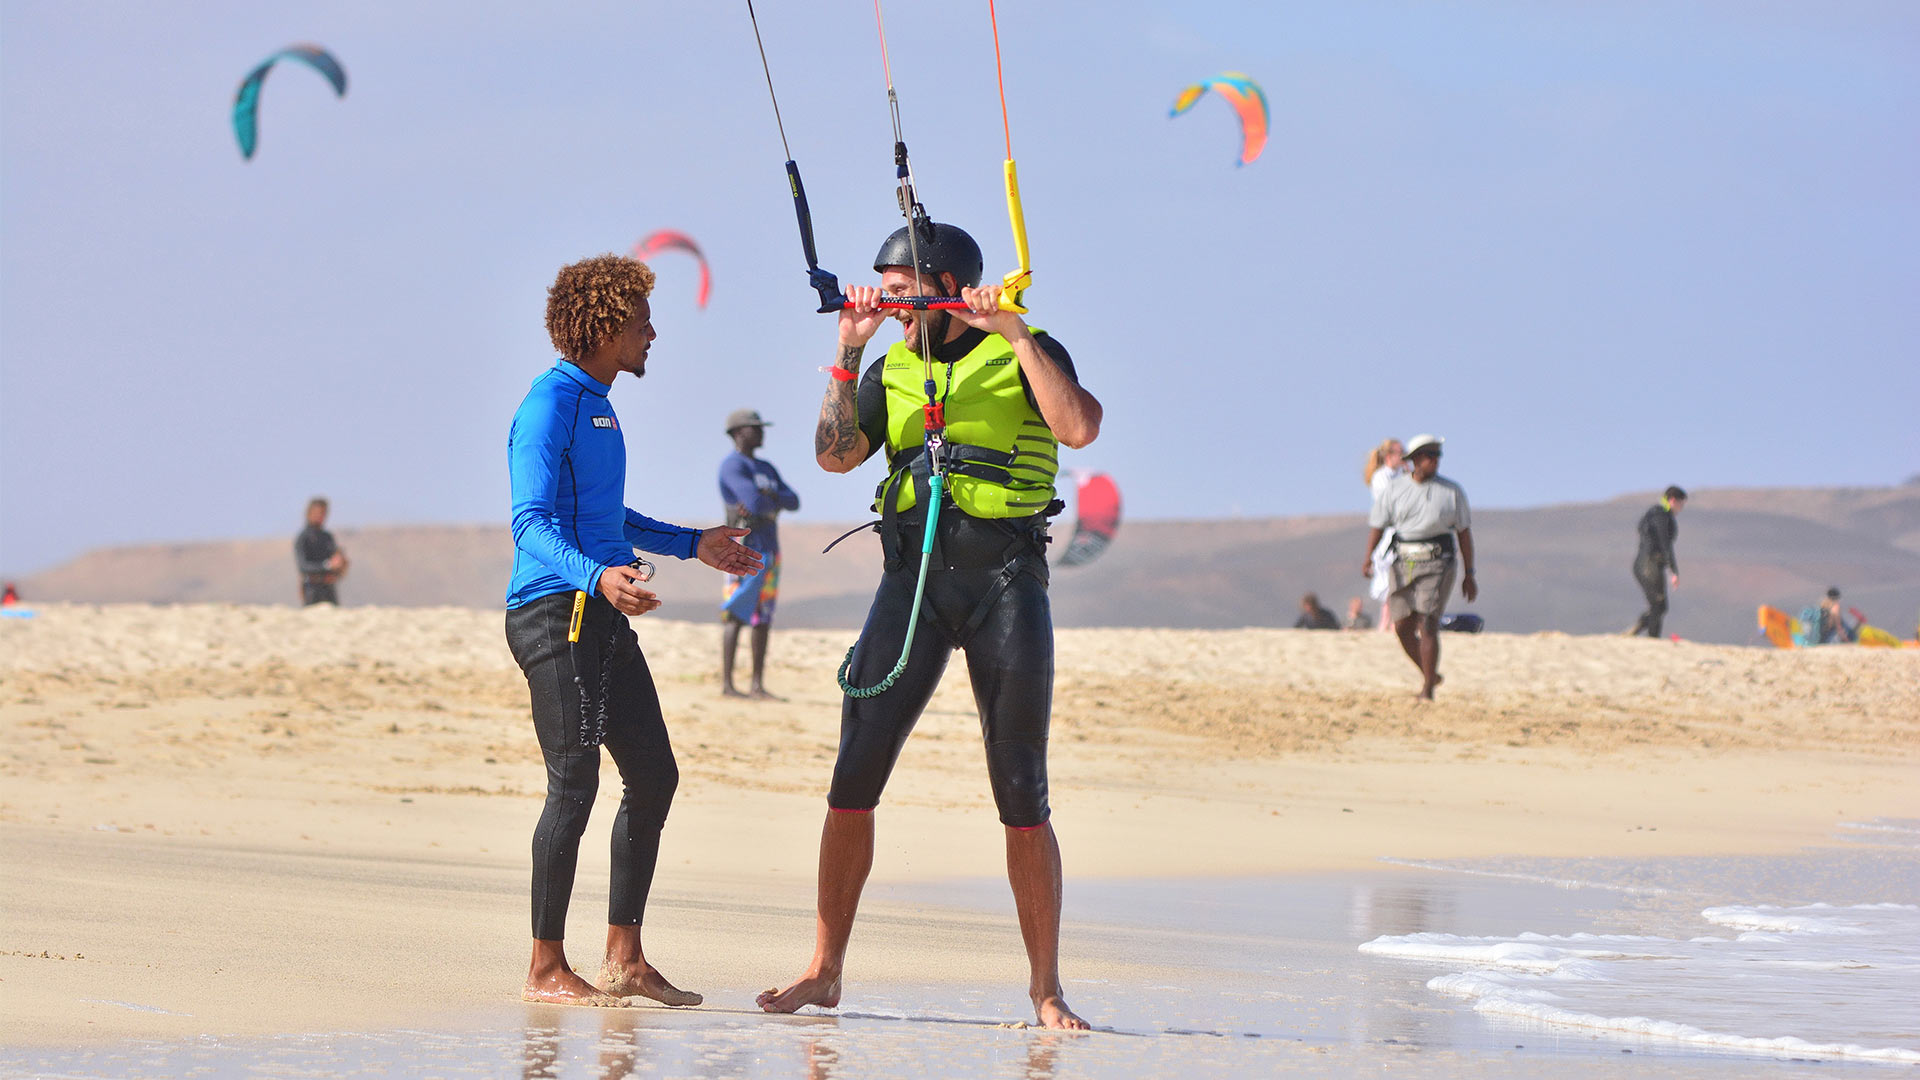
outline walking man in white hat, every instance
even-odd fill
[[[1393,589],[1388,601],[1393,626],[1408,657],[1421,670],[1423,682],[1419,697],[1430,700],[1442,678],[1438,672],[1440,619],[1457,577],[1465,600],[1472,603],[1478,595],[1468,499],[1459,484],[1437,474],[1443,438],[1424,433],[1408,441],[1405,455],[1412,471],[1395,477],[1375,499],[1369,518],[1370,530],[1363,576],[1373,577],[1372,554],[1389,528],[1393,535]]]

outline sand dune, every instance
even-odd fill
[[[1763,602],[1796,612],[1836,584],[1879,625],[1909,637],[1920,608],[1920,484],[1886,489],[1711,490],[1698,492],[1683,517],[1679,555],[1684,573],[1667,629],[1689,640],[1739,644],[1755,639],[1754,609]],[[1091,567],[1056,571],[1052,592],[1059,626],[1225,628],[1291,626],[1300,594],[1311,589],[1342,612],[1347,597],[1365,592],[1358,570],[1366,531],[1360,514],[1276,519],[1128,523],[1119,542]],[[1496,630],[1601,633],[1628,627],[1643,602],[1627,570],[1635,544],[1635,523],[1652,496],[1635,495],[1600,503],[1477,512],[1475,522],[1483,597],[1473,608]],[[146,546],[99,551],[27,578],[28,599],[92,602],[132,601],[291,604],[295,590],[289,538]],[[339,537],[355,561],[341,594],[348,605],[499,607],[510,565],[510,539],[503,525],[342,530]],[[858,629],[878,574],[878,544],[865,534],[822,556],[820,547],[852,525],[798,519],[783,524],[782,626]],[[698,621],[717,615],[718,583],[704,568],[661,559],[659,589],[676,617]]]

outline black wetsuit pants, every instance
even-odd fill
[[[949,509],[942,512],[941,539],[906,667],[892,687],[872,698],[844,697],[839,750],[828,805],[845,811],[874,809],[907,738],[938,685],[954,649],[963,649],[982,726],[990,783],[1002,823],[1013,827],[1034,828],[1049,820],[1046,761],[1053,673],[1053,638],[1042,541],[1024,540],[1037,521],[982,521]],[[879,684],[897,661],[906,635],[918,569],[921,528],[902,521],[903,566],[884,574],[848,671],[855,687]]]
[[[653,680],[628,620],[599,595],[588,600],[578,646],[567,642],[574,592],[544,596],[506,612],[508,646],[529,682],[534,727],[547,767],[547,797],[532,842],[532,932],[538,940],[562,940],[580,843],[598,789],[600,747],[583,744],[581,689],[574,679],[576,654],[596,709],[603,682],[603,659],[611,655],[604,679],[608,707],[604,744],[619,770],[624,790],[612,829],[609,925],[640,925],[657,860],[660,833],[677,786],[678,774]]]
[[[1639,559],[1633,564],[1633,573],[1645,596],[1648,608],[1638,619],[1631,633],[1637,635],[1643,633],[1652,638],[1660,638],[1662,634],[1662,624],[1667,608],[1667,572],[1665,566],[1653,560]]]

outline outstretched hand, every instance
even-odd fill
[[[721,526],[702,531],[696,549],[696,557],[703,563],[723,572],[738,576],[748,576],[759,572],[763,565],[762,555],[738,543],[738,538],[749,535],[750,529]]]

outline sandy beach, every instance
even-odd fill
[[[0,1007],[8,1046],[79,1046],[129,1039],[399,1028],[514,1008],[525,961],[527,842],[544,790],[521,679],[505,650],[499,613],[456,609],[55,606],[0,623],[0,848],[5,861]],[[1136,959],[1074,934],[1076,882],[1143,882],[1205,896],[1212,881],[1291,875],[1371,877],[1399,872],[1381,859],[1744,857],[1789,854],[1830,840],[1837,825],[1920,812],[1920,651],[1841,648],[1794,652],[1553,634],[1448,636],[1440,702],[1416,703],[1413,671],[1386,635],[1273,631],[1075,630],[1060,633],[1052,762],[1055,816],[1069,870],[1064,970],[1082,1013],[1111,1022],[1098,988],[1139,977]],[[716,626],[647,617],[639,625],[683,770],[648,922],[649,955],[678,983],[709,992],[709,1010],[749,1012],[752,992],[796,973],[811,941],[812,864],[839,719],[833,671],[852,636],[843,632],[778,631],[767,681],[786,701],[754,704],[718,696]],[[1024,968],[1011,918],[929,910],[942,882],[991,882],[1004,867],[970,695],[957,662],[905,752],[883,804],[874,893],[856,936],[847,1009],[857,1008],[861,987],[933,978],[1008,989],[987,1013],[1019,1021]],[[616,785],[608,764],[572,910],[569,939],[576,968],[594,964],[604,915],[605,831]]]

